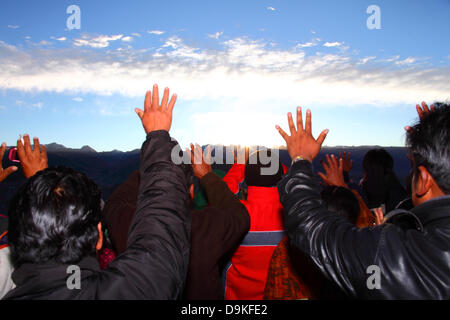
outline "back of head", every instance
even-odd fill
[[[44,170],[31,177],[27,182],[15,195],[9,204],[9,239],[11,246],[11,252],[14,263],[18,266],[24,263],[43,263],[50,260],[60,263],[76,263],[86,256],[95,254],[95,247],[99,236],[97,226],[101,219],[101,210],[100,206],[101,194],[97,185],[85,175],[68,168],[57,167]]]
[[[269,149],[264,149],[253,152],[255,153],[250,154],[250,155],[245,167],[245,182],[247,186],[268,187],[272,187],[276,186],[281,179],[283,175],[283,169],[281,163],[277,154]]]
[[[322,200],[323,200],[328,210],[334,212],[343,217],[347,218],[351,223],[356,224],[358,218],[360,213],[360,206],[358,200],[354,194],[348,189],[343,187],[333,186],[327,186],[321,193]]]
[[[363,160],[364,177],[362,187],[367,196],[369,209],[385,204],[388,211],[394,209],[397,204],[404,199],[407,195],[406,191],[399,181],[393,169],[394,165],[394,161],[391,155],[384,149],[380,148],[376,149],[373,149],[367,152]]]
[[[406,136],[406,145],[409,149],[410,157],[412,161],[413,173],[418,171],[419,166],[425,167],[431,175],[440,189],[446,194],[450,194],[450,105],[442,103],[434,103],[435,109],[426,115],[415,125],[411,127]]]
[[[384,172],[388,173],[393,171],[393,166],[394,162],[392,157],[386,150],[382,148],[372,149],[368,151],[365,155],[363,159],[363,167],[365,172],[367,173],[377,169],[377,168],[381,168]]]

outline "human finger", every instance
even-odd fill
[[[173,94],[169,103],[168,108],[168,110],[171,114],[173,111],[173,110],[175,103],[177,99],[177,94]]]
[[[0,167],[1,169],[2,161],[6,148],[6,143],[3,142],[0,147]]]
[[[30,139],[28,134],[25,134],[23,138],[24,142],[24,148],[26,153],[29,154],[32,152]]]
[[[163,98],[162,99],[161,106],[164,110],[167,106],[167,105],[169,98],[169,88],[166,87],[164,90]]]
[[[281,136],[282,136],[285,141],[287,142],[287,140],[289,137],[288,135],[280,126],[276,125],[276,128]]]
[[[305,130],[307,133],[311,134],[312,126],[311,122],[312,114],[311,116],[311,111],[309,108],[306,113]]]
[[[153,87],[152,104],[152,108],[159,108],[159,92],[158,85],[155,84]]]
[[[48,163],[48,159],[46,147],[45,145],[41,145],[40,156],[41,154],[41,159],[42,159],[46,162],[44,163]]]
[[[41,152],[39,140],[37,137],[35,137],[33,138],[34,144],[34,148],[33,153],[36,154],[40,154]]]
[[[292,135],[296,133],[297,132],[293,121],[292,115],[293,114],[289,112],[288,115],[288,121],[289,127],[291,134]]]
[[[329,132],[329,131],[330,130],[326,129],[324,130],[323,130],[319,136],[316,141],[317,141],[317,144],[318,142],[321,147],[326,137]]]
[[[150,109],[152,105],[152,98],[151,93],[152,95],[151,91],[147,91],[146,94],[144,104],[144,110],[146,111],[150,110]]]
[[[297,108],[297,131],[299,132],[303,131],[303,127],[302,114],[302,110],[300,106],[298,107]]]

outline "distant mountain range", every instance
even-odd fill
[[[140,149],[124,152],[115,150],[107,152],[98,152],[88,146],[84,146],[80,149],[72,149],[56,143],[46,145],[48,156],[49,166],[63,166],[70,167],[78,171],[83,172],[98,184],[102,191],[103,199],[106,201],[116,187],[126,180],[129,175],[139,167]],[[324,147],[314,162],[314,168],[318,171],[324,171],[319,161],[325,158],[325,153],[336,154],[340,152],[346,151],[351,153],[351,157],[354,162],[353,168],[350,174],[350,178],[357,183],[361,179],[362,173],[362,160],[367,151],[377,147],[372,146],[350,147],[341,146],[343,147]],[[19,172],[14,173],[0,184],[0,213],[6,214],[9,199],[26,180],[20,169]],[[406,149],[402,147],[383,147],[390,153],[394,159],[396,173],[401,183],[405,185],[405,180],[410,170],[410,165],[406,153]],[[279,149],[281,162],[289,167],[291,161],[286,149]],[[213,167],[225,171],[229,169],[232,165],[223,164],[221,165],[213,165]],[[7,152],[2,160],[3,168],[13,164],[7,159]]]

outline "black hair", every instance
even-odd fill
[[[365,176],[363,181],[362,188],[366,195],[368,200],[368,204],[369,208],[379,207],[380,205],[385,204],[387,212],[393,210],[399,202],[403,200],[408,196],[406,191],[399,181],[393,169],[394,167],[394,161],[391,155],[383,148],[369,150],[365,155],[363,161],[363,167]]]
[[[406,145],[409,149],[410,157],[415,175],[417,176],[419,166],[425,167],[429,172],[441,190],[446,194],[450,194],[450,105],[447,103],[434,103],[435,109],[427,114],[406,133]]]
[[[13,262],[17,267],[24,263],[43,263],[50,260],[60,263],[66,264],[79,262],[84,256],[95,255],[95,249],[98,238],[97,226],[101,219],[101,193],[97,185],[84,174],[69,168],[57,167],[49,168],[39,172],[29,179],[25,185],[21,187],[11,200],[8,213],[9,217],[9,239]]]
[[[269,149],[261,149],[250,154],[249,158],[246,163],[245,168],[245,182],[247,186],[272,187],[276,186],[278,182],[282,179],[283,173],[283,168],[278,156],[273,152]],[[263,172],[263,168],[272,172]]]
[[[347,218],[351,223],[356,224],[358,218],[360,213],[360,207],[359,202],[355,195],[348,189],[343,187],[337,186],[326,186],[321,193],[321,197],[325,204],[328,210],[334,212],[343,217]]]

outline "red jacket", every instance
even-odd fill
[[[241,200],[248,210],[250,217],[250,230],[233,255],[230,262],[226,267],[224,271],[224,277],[225,299],[230,300],[236,299],[243,300],[263,299],[264,292],[270,261],[274,250],[284,236],[283,215],[283,209],[280,202],[278,191],[276,187],[259,187],[249,186],[248,191],[247,200]],[[239,183],[244,180],[245,170],[245,165],[241,164],[235,164],[223,179],[233,193],[238,193],[239,189]]]

